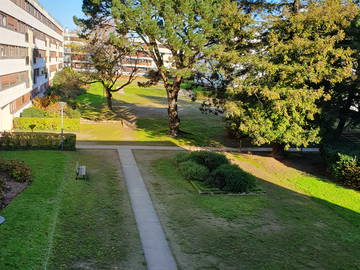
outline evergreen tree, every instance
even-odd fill
[[[319,112],[316,102],[331,97],[324,92],[325,86],[331,88],[336,84],[351,76],[353,69],[353,51],[349,48],[338,47],[345,37],[344,29],[349,26],[352,19],[356,16],[357,7],[351,3],[336,0],[312,1],[304,8],[298,0],[289,6],[284,5],[280,13],[276,16],[263,17],[266,21],[258,39],[263,39],[263,47],[245,57],[235,57],[235,64],[246,71],[244,76],[238,76],[227,89],[225,106],[228,125],[231,131],[239,136],[249,136],[255,144],[260,145],[273,143],[274,154],[281,154],[283,149],[290,146],[306,146],[310,143],[319,141],[319,128],[313,125],[313,121]]]
[[[324,102],[322,104],[323,111],[321,121],[324,136],[328,139],[338,139],[341,135],[347,126],[353,127],[360,124],[360,13],[352,22],[350,26],[345,30],[346,37],[340,46],[344,48],[351,48],[353,52],[352,56],[354,60],[352,75],[348,78],[340,83],[337,84],[332,88],[326,90],[331,95],[331,99]]]
[[[130,33],[141,39],[145,46],[145,51],[154,61],[157,67],[157,71],[152,73],[152,80],[148,84],[155,83],[161,80],[164,84],[167,93],[169,126],[171,135],[176,137],[179,133],[180,121],[177,106],[177,101],[181,83],[183,79],[195,73],[198,63],[213,55],[219,55],[224,51],[233,49],[225,45],[235,41],[237,43],[244,43],[251,39],[248,29],[252,21],[251,16],[243,12],[241,1],[229,0],[146,0],[142,1],[132,0],[95,1],[83,0],[83,12],[89,17],[83,20],[77,19],[77,23],[82,26],[85,32],[93,29],[103,24],[115,24],[116,30],[113,34],[113,39]],[[172,54],[172,63],[170,67],[166,65],[160,49],[161,45],[170,50]]]

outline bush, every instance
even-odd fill
[[[29,182],[31,179],[31,172],[29,167],[23,162],[15,160],[0,160],[0,171],[6,172],[12,179],[18,182]]]
[[[180,164],[178,168],[179,168],[180,172],[184,177],[185,179],[190,180],[205,181],[209,175],[209,171],[206,167],[196,163],[196,162],[189,160],[181,163]]]
[[[38,108],[32,107],[26,109],[21,113],[21,117],[28,118],[44,118],[48,116],[48,113],[44,110]]]
[[[65,111],[65,115],[69,118],[74,119],[79,119],[81,118],[81,114],[80,111],[70,108],[72,107],[67,106]]]
[[[249,192],[255,188],[255,177],[245,172],[235,165],[227,164],[223,164],[211,173],[210,177],[206,183],[211,186],[218,188],[224,191],[236,193],[245,192]]]
[[[224,155],[217,153],[206,151],[199,151],[195,152],[190,153],[190,159],[206,167],[211,171],[215,170],[218,167],[223,164],[229,164],[229,161]]]
[[[190,153],[184,152],[180,152],[176,154],[174,160],[177,165],[178,165],[183,162],[188,161],[190,158]]]
[[[331,143],[323,144],[321,148],[321,153],[332,176],[345,185],[353,188],[360,189],[360,163],[358,157],[360,157],[360,151],[359,147],[354,147],[353,143],[343,142],[333,142]]]
[[[36,125],[34,129],[36,131],[61,131],[61,119],[59,118],[14,118],[14,129],[19,130],[25,131],[29,131],[31,130],[30,125]],[[75,131],[79,130],[80,126],[80,119],[73,119],[65,118],[64,121],[64,130],[71,131]]]
[[[49,89],[49,93],[52,94],[57,95],[63,98],[68,99],[74,98],[84,93],[84,89],[82,89],[82,85],[83,83],[81,79],[82,75],[78,72],[69,67],[65,67],[65,68],[55,74],[53,81],[53,85],[54,86]]]
[[[24,150],[33,149],[60,149],[61,143],[61,134],[49,133],[23,132],[16,132],[10,133],[6,132],[1,134],[0,139],[0,149],[3,150],[26,149]],[[64,134],[64,150],[75,150],[76,142],[76,134]]]

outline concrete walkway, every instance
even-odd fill
[[[176,270],[177,266],[159,219],[137,164],[134,156],[132,150],[166,150],[170,151],[199,150],[217,151],[240,152],[240,149],[234,148],[193,147],[159,146],[130,146],[108,145],[91,145],[79,144],[76,149],[102,149],[117,150],[123,171],[133,211],[136,221],[148,269],[153,270]],[[252,147],[250,148],[242,148],[241,151],[266,152],[271,151],[271,148],[258,148]],[[290,151],[315,152],[320,151],[315,148],[307,148],[305,149],[290,149]]]
[[[112,149],[117,150],[119,156],[123,171],[131,203],[132,208],[135,218],[146,260],[148,269],[151,270],[176,270],[177,266],[169,246],[164,232],[157,214],[153,205],[149,194],[138,167],[134,156],[131,147],[113,147],[97,145],[87,145],[85,146],[78,146],[77,149]]]

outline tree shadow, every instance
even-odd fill
[[[106,102],[106,98],[92,93],[87,93],[79,100],[80,104],[80,110],[83,118],[92,121],[125,121],[138,131],[143,132],[147,137],[152,138],[169,136],[168,132],[167,103],[166,97],[153,96],[149,95],[138,95],[150,100],[150,104],[164,105],[161,107],[147,106],[142,103],[130,103],[116,99],[113,100],[114,111],[110,112],[107,107]],[[221,117],[212,115],[205,115],[200,112],[192,101],[179,100],[179,111],[181,122],[181,129],[186,132],[175,139],[179,141],[199,146],[212,146],[217,147],[224,146],[238,147],[239,142],[229,137],[224,127],[224,123]]]
[[[162,155],[154,153],[154,158],[142,169],[145,181],[148,177],[150,191],[156,188],[154,196],[164,204],[166,217],[173,225],[176,220],[176,225],[168,228],[176,233],[175,240],[186,242],[188,254],[202,250],[204,256],[196,257],[200,260],[204,259],[205,253],[224,260],[223,269],[228,263],[236,265],[240,260],[245,269],[261,269],[265,268],[278,269],[329,269],[336,265],[340,265],[344,269],[357,269],[360,265],[360,214],[353,205],[349,207],[341,201],[334,203],[281,186],[265,177],[260,177],[256,174],[258,184],[265,192],[264,194],[243,196],[215,195],[198,195],[176,172],[175,168],[160,170],[154,175],[154,170],[145,171],[144,168],[153,168],[157,159],[168,160],[174,155],[170,152],[166,152]],[[137,160],[144,156],[140,164],[149,158],[143,150],[137,154]],[[188,259],[195,258],[187,255]],[[174,174],[167,173],[174,170]]]

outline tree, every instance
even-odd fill
[[[323,109],[322,118],[322,126],[324,135],[329,139],[338,139],[342,134],[346,126],[355,126],[360,124],[360,12],[357,17],[352,22],[350,26],[345,31],[346,37],[340,45],[342,48],[351,48],[353,52],[352,56],[354,60],[353,71],[352,75],[348,78],[340,83],[336,84],[333,88],[326,90],[331,95],[331,99],[321,104]]]
[[[109,38],[106,32],[98,32],[89,40],[89,44],[85,50],[88,53],[90,62],[87,71],[83,73],[85,82],[89,84],[98,82],[102,84],[107,98],[107,103],[109,110],[113,111],[112,98],[113,93],[118,92],[135,80],[138,70],[137,63],[138,65],[138,54],[134,46],[130,45],[129,39],[123,37],[122,39],[118,38],[115,45]],[[125,82],[121,83],[119,82],[122,77],[126,78]]]
[[[80,79],[81,77],[80,73],[76,71],[69,67],[65,67],[60,71],[55,74],[53,81],[53,85],[50,89],[48,93],[49,94],[57,95],[61,97],[66,100],[71,99],[83,93],[82,84],[83,86],[83,84]]]
[[[240,72],[244,69],[244,76],[239,76],[232,81],[232,85],[226,91],[226,104],[227,122],[231,131],[239,136],[249,136],[256,145],[273,144],[273,155],[282,156],[284,148],[291,146],[306,146],[310,143],[319,141],[319,129],[313,122],[319,111],[316,101],[331,97],[324,92],[325,87],[331,88],[336,84],[351,76],[353,66],[352,49],[337,46],[345,39],[344,31],[358,12],[356,6],[352,4],[335,0],[313,1],[305,7],[300,5],[300,1],[295,1],[293,5],[284,6],[278,16],[269,16],[259,35],[259,39],[263,39],[263,47],[258,49],[255,53],[242,58],[236,57],[232,65],[238,65]]]
[[[209,56],[216,55],[230,48],[223,45],[227,42],[233,41],[237,43],[246,42],[249,38],[248,32],[249,26],[252,21],[250,16],[242,12],[240,1],[230,0],[158,0],[154,1],[150,0],[139,1],[135,0],[127,0],[99,1],[83,0],[83,10],[88,19],[76,19],[77,23],[83,27],[84,32],[89,31],[100,25],[116,23],[116,32],[112,34],[114,38],[130,33],[136,35],[144,45],[144,52],[154,60],[157,68],[147,85],[163,81],[167,94],[169,127],[171,136],[178,136],[180,131],[180,122],[177,105],[178,94],[182,80],[194,73],[196,64]],[[172,66],[166,65],[161,50],[161,45],[170,50],[172,54]]]

